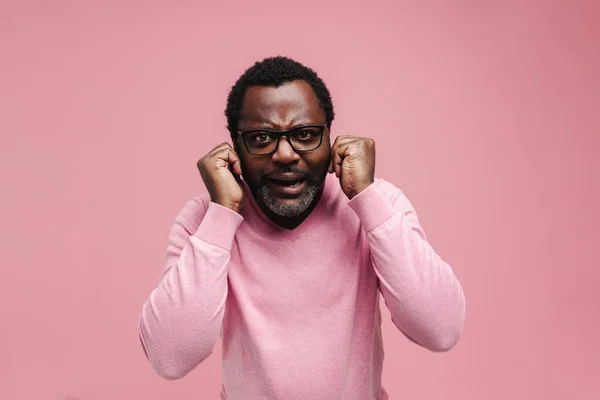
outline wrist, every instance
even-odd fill
[[[361,193],[369,187],[370,187],[373,182],[373,181],[369,182],[368,182],[361,185],[355,190],[351,192],[348,196],[351,201],[353,198]]]
[[[220,205],[221,206],[229,209],[239,214],[241,214],[242,203],[240,202],[233,201],[229,200],[216,200],[215,203]]]

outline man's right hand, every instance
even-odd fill
[[[242,171],[239,157],[235,151],[229,143],[224,142],[198,160],[197,165],[199,171],[211,198],[211,201],[234,211],[240,213],[244,196],[244,191],[243,184],[240,178]]]

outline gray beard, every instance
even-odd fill
[[[307,188],[304,194],[300,199],[300,201],[293,204],[284,203],[279,201],[272,196],[266,184],[261,183],[256,192],[256,193],[262,200],[265,205],[275,214],[282,217],[295,217],[307,210],[314,200],[319,191],[320,185],[314,182],[307,181]]]

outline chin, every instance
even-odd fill
[[[259,190],[259,197],[268,209],[278,216],[290,218],[300,215],[310,208],[314,200],[314,195],[311,193],[304,193],[300,196],[296,198],[279,198],[270,195],[268,189],[264,188],[263,190]]]

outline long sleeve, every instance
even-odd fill
[[[160,276],[158,285],[152,292],[143,306],[139,321],[139,336],[146,355],[156,372],[165,379],[179,379],[186,375],[211,354],[221,329],[227,292],[227,276],[231,250],[235,234],[243,219],[239,214],[211,202],[207,207],[202,199],[193,199],[187,203],[177,217],[170,232],[167,250],[166,267]]]
[[[350,201],[349,205],[358,216],[365,231],[371,252],[374,269],[379,279],[379,287],[396,327],[412,341],[432,351],[448,351],[459,341],[464,324],[466,303],[463,290],[451,267],[437,254],[427,241],[426,237],[419,223],[417,215],[410,202],[402,192],[390,183],[377,178],[374,183]]]

